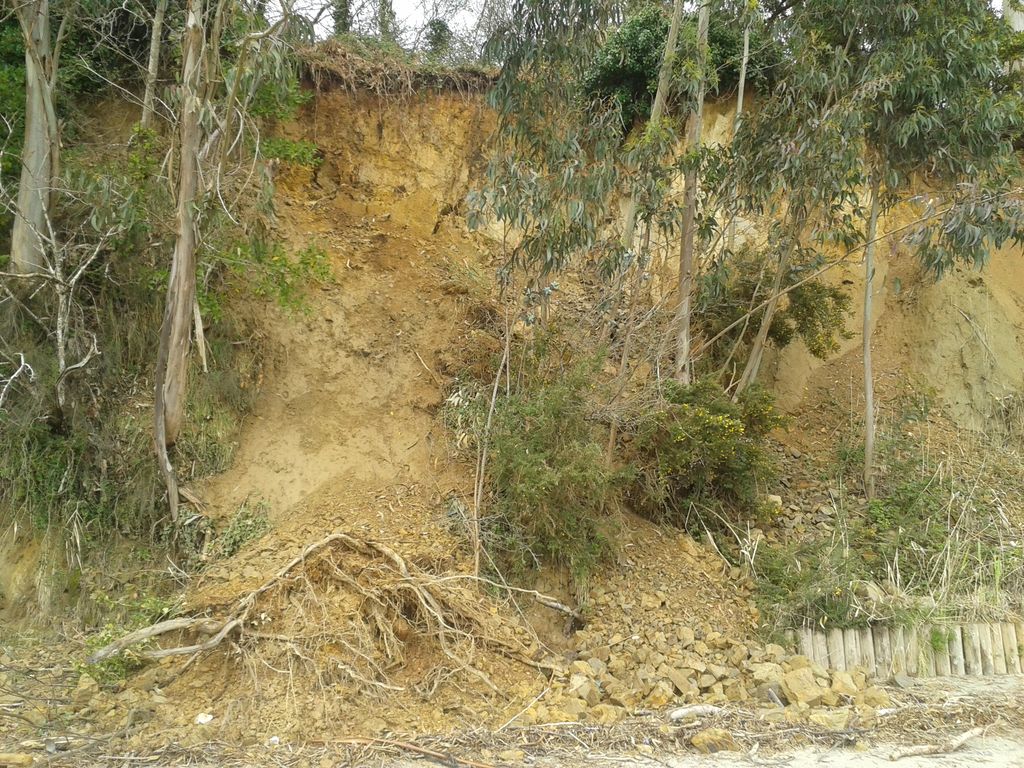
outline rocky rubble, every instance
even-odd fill
[[[844,730],[855,724],[866,726],[873,724],[878,710],[890,705],[887,693],[870,682],[865,670],[831,671],[776,644],[763,645],[732,639],[712,630],[669,625],[662,630],[627,636],[583,630],[576,634],[577,651],[563,673],[551,682],[551,693],[529,708],[521,720],[530,723],[578,721],[609,725],[632,715],[684,704],[722,705],[741,702],[756,709],[763,719],[782,722],[810,722],[829,729]]]
[[[725,563],[715,551],[681,534],[652,534],[647,527],[633,532],[633,549],[643,552],[643,557],[624,557],[617,567],[600,574],[592,587],[586,611],[588,625],[572,636],[562,671],[549,682],[549,689],[517,719],[521,724],[578,721],[609,725],[632,715],[688,705],[741,705],[756,710],[765,720],[812,723],[837,730],[873,722],[878,708],[889,706],[886,692],[872,685],[865,669],[834,673],[781,646],[752,640],[761,619],[750,598],[754,587],[750,579]]]

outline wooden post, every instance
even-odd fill
[[[828,632],[827,640],[829,663],[831,669],[839,671],[845,671],[847,667],[844,649],[843,630],[838,628],[834,628]]]
[[[908,674],[906,634],[903,626],[897,626],[890,631],[890,637],[892,646],[893,670],[894,674]]]
[[[830,668],[829,650],[826,636],[824,632],[820,631],[814,631],[812,637],[812,644],[814,655],[813,660],[819,664],[826,668]]]
[[[955,625],[950,628],[951,634],[950,650],[951,664],[951,673],[955,675],[962,676],[966,674],[964,654],[964,646],[961,626]]]
[[[948,676],[951,674],[950,645],[950,632],[948,626],[933,627],[933,632],[941,633],[941,639],[941,643],[937,642],[933,644],[936,669],[937,676]],[[940,637],[938,633],[936,639]]]
[[[1004,622],[1000,624],[1008,673],[1018,675],[1022,673],[1022,667],[1020,657],[1019,642],[1015,627],[1012,623]]]
[[[1020,658],[1022,669],[1024,669],[1024,622],[1015,622],[1014,626],[1018,643],[1018,654]]]
[[[851,670],[860,665],[861,661],[859,638],[859,634],[857,630],[852,628],[843,629],[843,641],[847,670]]]
[[[865,668],[866,674],[870,677],[874,677],[876,673],[874,647],[874,642],[872,632],[872,628],[869,626],[859,630],[860,658],[860,664]]]
[[[786,650],[792,653],[796,652],[798,647],[797,636],[794,630],[790,629],[785,631],[784,636],[787,645]]]
[[[920,669],[920,646],[918,629],[915,627],[908,627],[905,631],[905,635],[907,646],[906,654],[907,670],[908,675],[913,676],[918,676],[921,674]]]
[[[800,654],[812,661],[814,657],[813,640],[813,633],[811,629],[806,627],[802,627],[797,630],[798,649]]]
[[[970,676],[980,676],[983,672],[981,657],[980,640],[977,625],[973,624],[968,624],[963,626],[963,640],[966,674]]]
[[[889,679],[892,675],[892,651],[889,631],[887,627],[883,625],[877,625],[872,628],[874,640],[875,659],[877,672],[878,677],[883,680]]]
[[[976,622],[973,626],[973,634],[978,637],[978,646],[980,653],[981,666],[983,675],[990,676],[994,674],[993,651],[991,634],[988,630],[987,626]]]
[[[924,624],[920,629],[920,662],[921,676],[926,677],[932,677],[936,676],[936,669],[935,656],[931,640],[931,632],[932,628],[930,624]]]
[[[995,623],[989,623],[986,628],[989,632],[992,639],[992,653],[994,673],[998,675],[1007,675],[1007,666],[1003,643],[1002,635],[999,624]]]

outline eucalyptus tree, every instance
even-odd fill
[[[1021,240],[1020,208],[1012,187],[1020,169],[1012,146],[1022,127],[1022,106],[1019,88],[1007,82],[998,44],[1004,28],[986,0],[908,0],[895,4],[881,0],[809,0],[799,12],[800,22],[843,51],[849,81],[862,89],[859,110],[868,201],[864,215],[864,318],[863,341],[865,414],[864,490],[869,498],[875,494],[875,420],[871,333],[871,318],[875,288],[875,253],[880,219],[896,204],[910,197],[922,214],[922,221],[905,239],[925,267],[938,276],[957,262],[983,267],[991,248],[1010,238]],[[914,196],[912,189],[916,185],[928,190]]]
[[[682,230],[680,249],[678,296],[675,324],[675,378],[686,385],[692,380],[691,323],[694,277],[694,254],[697,229],[697,217],[700,147],[702,136],[704,101],[708,83],[708,66],[707,43],[710,18],[711,0],[702,0],[698,13],[696,49],[696,88],[688,121],[687,148],[691,157],[684,176],[684,196]]]
[[[737,84],[736,103],[733,126],[734,136],[739,130],[743,115],[746,92],[747,71],[750,58],[750,42],[752,26],[756,23],[759,10],[757,0],[747,0],[741,5],[739,18],[743,26],[742,50]],[[727,235],[726,248],[732,250],[735,244],[736,223],[734,217],[729,223]],[[735,193],[732,206],[735,208]]]
[[[880,84],[872,81],[852,83],[845,50],[820,39],[813,31],[794,24],[784,32],[789,53],[775,88],[764,98],[757,111],[740,124],[733,143],[734,169],[740,212],[762,216],[771,222],[767,240],[775,265],[771,287],[743,370],[734,389],[735,398],[756,381],[784,288],[795,266],[821,264],[825,247],[838,242],[848,249],[855,243],[859,202],[858,189],[862,183],[861,104]]]
[[[204,84],[205,42],[204,8],[202,0],[190,0],[187,9],[182,45],[181,103],[179,116],[179,151],[175,241],[157,357],[154,408],[154,441],[160,469],[165,481],[172,519],[177,521],[178,501],[178,485],[168,449],[176,442],[183,419],[196,284],[196,251],[198,238],[196,208],[199,191],[199,169],[201,92]]]
[[[168,0],[157,0],[150,30],[150,46],[146,69],[145,84],[142,112],[140,123],[143,128],[151,128],[154,116],[154,105],[156,97],[156,87],[160,64],[160,54],[162,46],[164,22],[168,6]]]
[[[252,109],[258,94],[265,89],[283,99],[279,91],[292,88],[295,64],[291,57],[293,28],[308,35],[309,30],[296,22],[291,5],[282,5],[278,19],[269,25],[256,8],[227,0],[210,9],[202,0],[189,0],[182,37],[177,113],[178,151],[175,239],[157,357],[154,408],[154,441],[159,466],[165,482],[172,518],[177,519],[178,489],[170,452],[177,439],[184,419],[192,333],[199,313],[196,301],[196,255],[203,241],[202,221],[214,220],[218,208],[229,218],[234,218],[263,177],[255,172],[260,157],[247,149],[260,143],[258,126],[253,120]]]
[[[599,0],[515,1],[510,9],[507,22],[492,34],[485,56],[505,63],[488,99],[498,118],[484,185],[470,195],[470,224],[476,226],[489,216],[517,238],[506,250],[504,276],[510,280],[518,273],[523,275],[526,302],[543,304],[550,292],[549,278],[578,254],[598,251],[618,257],[618,249],[605,233],[609,198],[620,178],[618,162],[622,129],[617,110],[581,97],[580,83],[607,19],[606,9]]]
[[[333,0],[332,7],[333,30],[335,35],[339,35],[346,34],[352,31],[354,22],[354,16],[352,0]]]
[[[8,5],[18,21],[25,47],[26,68],[24,138],[21,161],[21,173],[12,231],[11,262],[15,271],[24,274],[39,272],[45,267],[53,200],[60,175],[60,126],[57,114],[57,83],[62,46],[71,27],[77,6],[76,0],[68,0],[51,5],[50,0],[30,0],[26,2],[12,2]]]
[[[393,5],[392,0],[377,0],[376,13],[376,19],[377,31],[379,38],[383,41],[395,41],[398,36],[397,18]]]
[[[683,0],[674,0],[672,14],[667,38],[664,48],[658,74],[657,86],[649,117],[645,126],[645,132],[662,131],[661,124],[670,92],[672,88],[673,71],[675,67],[678,49],[679,33],[683,17]],[[640,194],[638,189],[633,189],[630,194],[625,214],[622,239],[622,247],[627,252],[632,252]]]

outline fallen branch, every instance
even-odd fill
[[[223,622],[215,622],[208,618],[182,618],[165,621],[130,633],[95,652],[89,659],[90,663],[96,663],[119,653],[132,646],[161,635],[178,630],[188,630],[204,624],[215,626],[213,637],[203,643],[149,652],[141,655],[151,658],[190,654],[214,648],[233,629],[241,625],[258,597],[272,587],[311,554],[335,541],[357,544],[354,540],[343,534],[334,534],[309,545],[295,558],[257,589],[251,592],[237,602],[235,611]]]
[[[192,629],[211,620],[207,618],[179,618],[161,622],[132,632],[100,649],[90,656],[88,660],[89,664],[95,664],[115,655],[132,646],[167,633],[175,631]]]
[[[668,719],[675,722],[717,714],[722,711],[721,707],[703,704],[679,707],[669,712]]]
[[[983,735],[987,728],[979,727],[970,730],[947,742],[937,745],[919,745],[898,750],[889,755],[889,760],[894,761],[907,757],[935,755],[952,753],[963,747],[965,743],[972,739]]]
[[[412,743],[378,738],[347,738],[335,743],[346,745],[391,747],[418,754],[446,765],[456,765],[468,768],[496,768],[493,764],[479,762],[432,750]]]

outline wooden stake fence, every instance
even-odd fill
[[[791,644],[802,654],[829,669],[842,671],[862,667],[879,679],[887,679],[899,674],[915,677],[956,676],[1020,675],[1024,669],[1024,622],[1003,623],[929,624],[913,627],[891,627],[880,625],[854,629],[833,629],[826,631],[804,627],[790,633]]]

